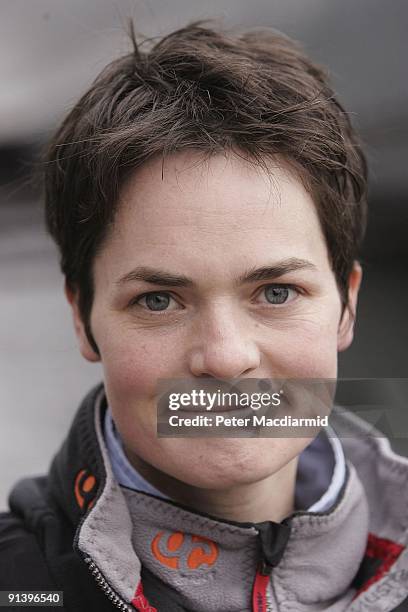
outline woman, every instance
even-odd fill
[[[336,379],[338,352],[350,346],[362,273],[357,258],[366,225],[366,170],[364,158],[346,113],[336,100],[323,73],[287,38],[268,29],[231,36],[196,23],[168,36],[145,52],[134,43],[133,52],[109,65],[66,118],[50,146],[46,170],[46,214],[48,227],[58,246],[80,351],[86,360],[102,362],[105,382],[86,397],[47,477],[20,482],[10,497],[11,512],[2,518],[2,589],[55,589],[63,591],[66,610],[255,611],[278,610],[308,611],[373,610],[394,610],[407,597],[404,504],[394,501],[407,483],[407,461],[392,454],[386,443],[364,436],[364,425],[353,418],[347,423],[354,436],[343,443],[324,429],[311,444],[308,437],[157,437],[158,382],[188,380],[195,391],[206,381],[218,386],[226,381]],[[374,492],[379,485],[388,493],[379,505]]]

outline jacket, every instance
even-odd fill
[[[387,440],[373,436],[368,425],[351,414],[340,414],[338,425],[348,435],[342,440],[347,462],[347,478],[335,507],[324,513],[296,512],[281,523],[236,523],[194,512],[173,502],[120,486],[113,477],[102,430],[106,401],[103,386],[97,386],[82,402],[64,444],[54,459],[48,475],[21,480],[13,489],[9,499],[10,511],[0,515],[0,590],[61,590],[64,595],[64,610],[72,612],[125,610],[155,612],[343,612],[383,612],[408,610],[408,499],[408,460],[393,453]]]

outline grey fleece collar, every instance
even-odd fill
[[[164,582],[170,585],[181,595],[187,608],[199,612],[222,610],[226,612],[233,611],[250,610],[251,590],[259,558],[259,550],[258,531],[253,527],[240,527],[198,515],[167,502],[132,490],[123,489],[132,519],[133,527],[132,541],[136,553],[144,565]]]
[[[132,539],[135,552],[147,568],[180,593],[187,607],[198,612],[239,612],[251,609],[251,598],[254,579],[261,556],[257,527],[241,527],[201,516],[158,499],[123,488],[132,519],[133,529]],[[349,587],[358,569],[366,547],[368,520],[368,510],[362,487],[354,469],[351,465],[350,473],[342,498],[332,512],[325,514],[298,513],[290,521],[291,533],[281,561],[271,574],[272,595],[281,611],[290,602],[297,602],[297,610],[315,612],[318,601],[328,606],[335,599],[341,599],[343,605],[350,600],[354,592]]]

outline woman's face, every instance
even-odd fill
[[[194,151],[170,155],[162,167],[162,158],[152,160],[136,172],[123,190],[114,226],[94,264],[95,293],[90,325],[100,352],[108,401],[128,454],[181,481],[199,487],[217,489],[258,481],[278,471],[301,452],[309,440],[292,438],[237,439],[203,438],[158,438],[156,433],[157,381],[163,379],[192,378],[200,388],[200,378],[335,378],[337,373],[337,351],[346,348],[352,340],[352,327],[347,310],[341,322],[341,302],[313,200],[293,173],[282,164],[270,164],[268,176],[237,156],[214,156],[204,163]],[[75,302],[72,298],[76,325],[83,355],[92,361],[97,359],[87,341]],[[356,266],[350,278],[351,306],[355,307],[361,271]]]

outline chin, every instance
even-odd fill
[[[248,440],[238,439],[223,440],[223,446],[202,452],[197,449],[188,453],[188,463],[184,462],[181,466],[173,463],[171,476],[191,486],[204,489],[219,490],[226,490],[245,485],[253,484],[271,476],[280,470],[297,455],[292,452],[284,452],[280,445],[276,448],[271,448],[271,439],[267,440],[268,453],[260,440],[252,440],[248,446]],[[169,463],[167,467],[163,466],[162,470],[168,473]],[[218,438],[216,447],[221,442]]]
[[[215,477],[213,473],[201,474],[192,480],[194,485],[198,488],[207,489],[215,491],[225,491],[233,489],[237,487],[253,484],[262,480],[274,473],[273,467],[271,471],[260,472],[259,470],[254,470],[250,473],[244,474],[238,470],[234,473],[233,469],[228,471],[228,473],[218,473]]]

